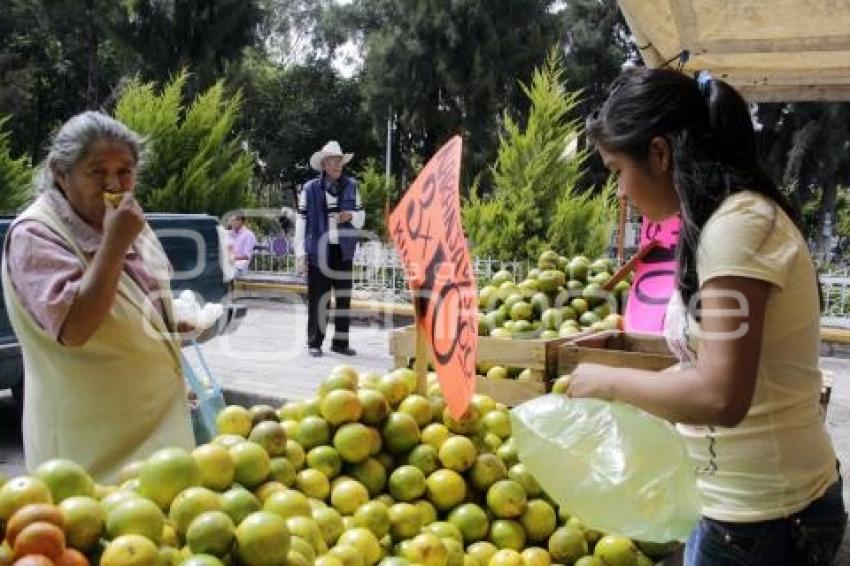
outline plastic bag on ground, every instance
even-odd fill
[[[554,500],[590,528],[649,542],[685,541],[701,515],[694,468],[681,437],[669,423],[631,406],[592,399],[571,399],[562,395],[552,394],[532,399],[511,411],[513,434],[520,459]]]

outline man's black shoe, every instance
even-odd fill
[[[320,357],[322,356],[322,352],[321,348],[317,347],[309,347],[308,350],[309,355],[313,357]]]
[[[347,346],[331,346],[331,351],[342,355],[351,356],[355,356],[357,351],[352,348]]]

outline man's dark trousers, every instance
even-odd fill
[[[349,344],[350,310],[352,283],[352,261],[343,259],[340,245],[328,244],[326,261],[319,257],[317,261],[308,260],[308,347],[321,348],[324,340],[329,314],[330,295],[332,289],[335,299],[335,308],[334,317],[335,331],[332,346],[336,348],[347,348]]]

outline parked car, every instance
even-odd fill
[[[208,340],[217,335],[233,332],[239,326],[246,312],[246,306],[231,301],[234,270],[228,254],[224,253],[224,232],[217,218],[206,214],[179,214],[153,213],[147,215],[148,222],[159,238],[173,267],[172,290],[176,297],[183,290],[192,290],[202,302],[222,303],[225,312],[214,327],[202,334],[200,341]],[[8,318],[4,303],[0,300],[0,390],[11,389],[16,401],[21,401],[23,392],[23,364],[19,343]],[[0,215],[0,242],[4,241],[8,229],[15,217]]]

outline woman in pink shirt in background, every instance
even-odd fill
[[[245,225],[245,215],[239,212],[230,219],[230,229],[228,232],[228,243],[229,251],[233,260],[237,275],[243,275],[248,272],[253,254],[254,248],[257,244],[256,238],[252,231]]]

